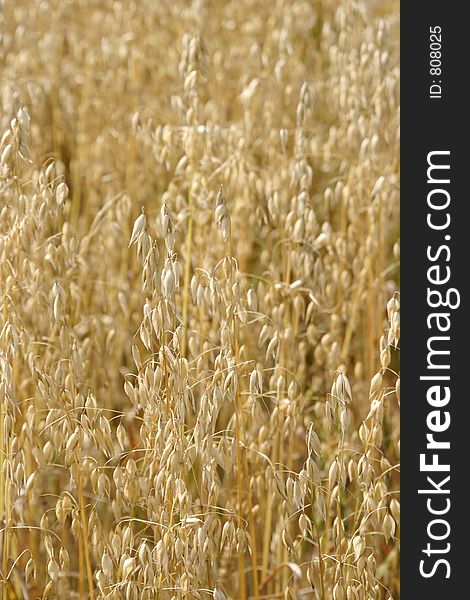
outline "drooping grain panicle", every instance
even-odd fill
[[[187,2],[183,0],[111,2],[5,2],[1,11],[0,154],[0,595],[4,599],[154,600],[399,599],[399,475],[399,63],[397,3],[330,0],[323,2]]]

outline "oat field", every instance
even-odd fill
[[[396,0],[3,0],[0,11],[0,596],[4,600],[294,600],[399,600],[399,8]]]

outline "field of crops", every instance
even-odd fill
[[[294,600],[399,600],[399,2],[347,0],[6,0],[0,7],[0,594],[1,600]]]

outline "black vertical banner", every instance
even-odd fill
[[[402,534],[401,587],[403,600],[470,597],[470,592],[466,591],[469,569],[467,555],[461,551],[467,541],[470,529],[468,497],[470,478],[463,458],[467,456],[470,437],[468,375],[470,369],[469,348],[468,284],[470,236],[468,221],[469,192],[466,188],[466,180],[470,173],[468,143],[470,128],[469,107],[465,105],[468,52],[465,31],[465,19],[459,5],[432,0],[424,3],[401,2],[401,175],[402,387],[401,530]]]

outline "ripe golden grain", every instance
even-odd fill
[[[2,8],[0,183],[0,523],[1,597],[23,599],[160,600],[399,599],[399,309],[399,105],[398,6],[396,2],[327,1],[151,2],[41,1],[6,3]]]

